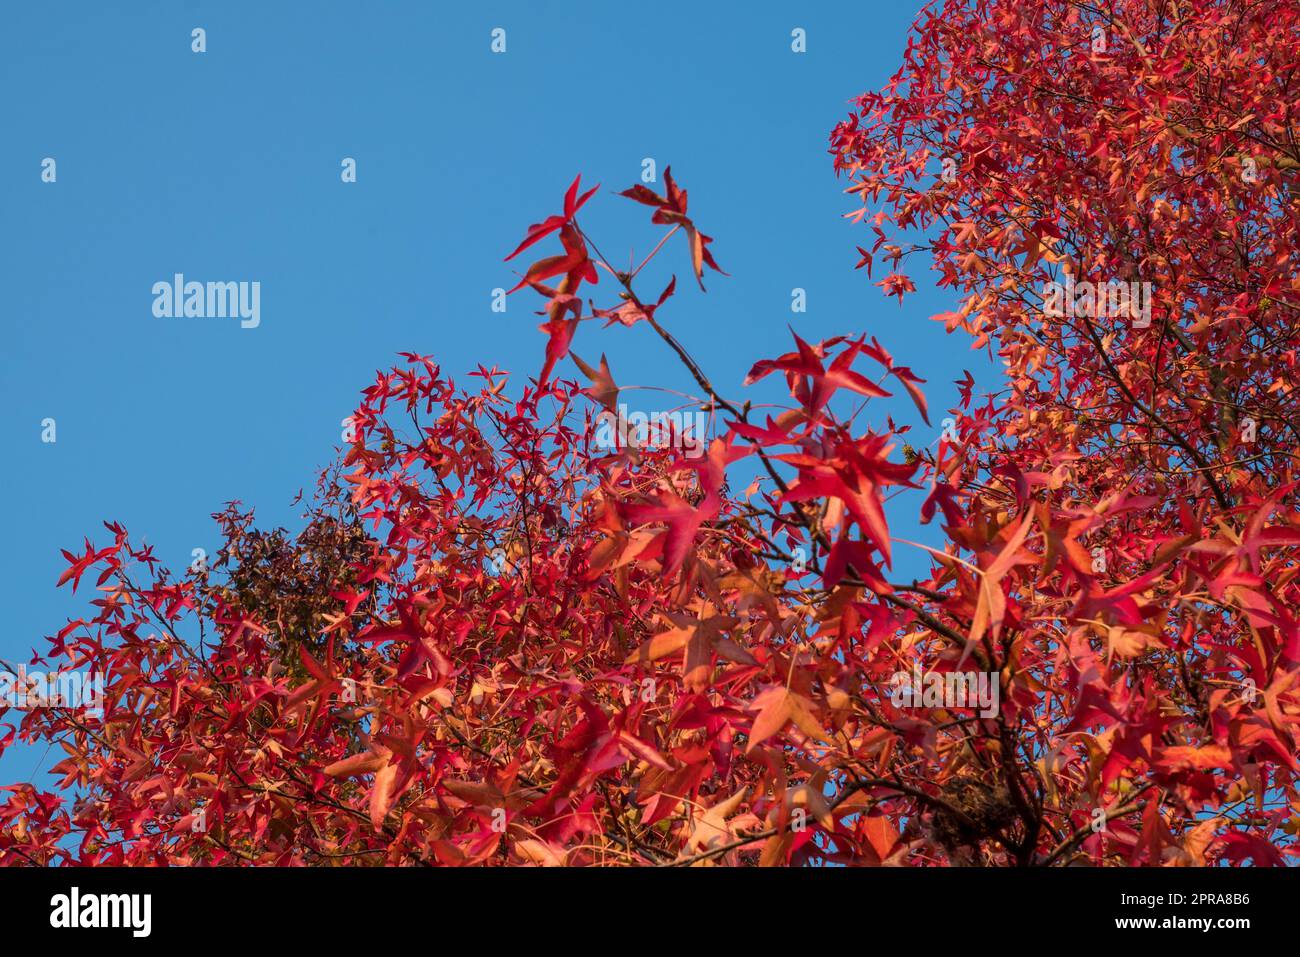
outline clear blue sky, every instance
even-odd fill
[[[231,498],[256,507],[262,524],[295,524],[291,500],[329,460],[360,390],[403,349],[434,355],[457,378],[483,361],[525,376],[540,370],[544,340],[529,302],[515,295],[505,316],[489,311],[491,289],[514,284],[513,265],[502,262],[529,224],[554,211],[574,174],[604,185],[582,220],[613,259],[658,240],[645,209],[609,194],[637,181],[644,156],[672,166],[729,277],[706,277],[707,297],[689,282],[682,246],[671,249],[681,293],[662,316],[732,397],[753,360],[787,351],[790,322],[808,339],[867,331],[927,379],[932,412],[953,405],[962,368],[984,369],[983,359],[926,317],[952,307],[952,297],[925,286],[901,308],[852,268],[869,232],[839,218],[854,207],[833,174],[826,138],[856,93],[881,86],[897,66],[916,3],[870,1],[857,7],[769,2],[620,4],[581,2],[441,3],[83,2],[5,5],[0,15],[1,257],[6,306],[0,329],[0,419],[7,546],[0,551],[5,617],[0,657],[18,661],[84,607],[89,579],[76,597],[53,586],[65,564],[58,549],[106,539],[101,520],[118,519],[175,569],[188,564],[191,548],[219,546],[210,514]],[[245,330],[232,320],[167,320],[153,317],[151,285],[180,271],[193,279],[261,282],[261,327]],[[588,360],[606,351],[619,384],[686,385],[682,374],[647,328],[598,330],[585,324],[574,348]],[[26,777],[44,756],[17,749],[0,761],[0,782]],[[898,534],[919,536],[911,505],[890,515]],[[340,159],[357,159],[358,183],[340,183]],[[790,314],[794,286],[807,289],[808,313]],[[57,419],[57,444],[41,443],[41,421]],[[191,52],[192,28],[207,29],[207,53]],[[57,183],[41,182],[42,158],[57,160]],[[507,53],[492,54],[490,32],[506,29]],[[791,52],[793,28],[807,30],[807,53]],[[916,422],[905,399],[889,408]]]

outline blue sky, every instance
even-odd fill
[[[119,520],[175,569],[187,565],[192,548],[217,549],[212,513],[231,498],[256,507],[261,524],[295,524],[292,500],[329,461],[360,390],[403,349],[433,355],[458,379],[481,362],[514,371],[516,388],[540,369],[544,344],[530,301],[514,295],[504,316],[490,311],[491,290],[514,285],[514,264],[501,262],[531,223],[556,210],[575,173],[603,189],[583,213],[583,226],[614,260],[646,253],[661,234],[644,209],[610,194],[637,182],[645,156],[672,167],[729,278],[706,275],[707,297],[690,282],[682,244],[668,251],[681,291],[661,316],[732,398],[753,361],[788,350],[790,323],[808,340],[866,331],[927,379],[932,412],[956,402],[954,380],[985,361],[927,317],[953,306],[953,296],[928,288],[924,270],[902,309],[853,268],[868,231],[840,218],[854,207],[833,174],[826,138],[857,93],[881,86],[898,65],[915,4],[872,2],[853,12],[831,4],[745,3],[285,3],[6,4],[0,18],[1,207],[6,315],[0,326],[0,399],[8,544],[0,553],[7,622],[0,634],[0,657],[23,661],[85,603],[54,584],[65,564],[58,550],[105,539],[102,520]],[[154,318],[152,286],[180,271],[189,279],[261,282],[261,324]],[[573,346],[587,360],[606,352],[619,384],[687,385],[674,359],[647,328],[597,330],[587,323]],[[0,783],[25,777],[43,756],[16,749],[0,761]],[[921,536],[911,504],[890,514],[898,535]],[[807,289],[808,312],[791,315],[791,288]],[[357,159],[358,182],[340,182],[342,158]],[[44,418],[57,420],[57,443],[40,441]],[[206,29],[207,53],[191,52],[193,28]],[[791,30],[806,30],[807,53],[791,52]],[[57,160],[57,182],[41,182],[43,158]],[[506,53],[491,53],[491,30],[506,30]],[[906,400],[885,407],[916,422]],[[904,569],[926,564],[903,554]]]

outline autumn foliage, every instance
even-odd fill
[[[122,528],[72,554],[62,585],[98,592],[89,610],[50,639],[45,666],[104,671],[108,697],[102,718],[59,707],[30,710],[0,733],[61,748],[55,786],[10,785],[0,812],[0,864],[247,864],[1280,865],[1296,856],[1300,640],[1300,518],[1296,493],[1300,400],[1292,398],[1300,313],[1295,173],[1300,164],[1300,9],[1292,2],[1124,0],[1098,7],[1061,0],[947,0],[918,17],[899,73],[834,130],[831,151],[867,232],[860,265],[904,303],[917,260],[954,293],[954,310],[937,316],[954,337],[1002,360],[1006,380],[980,398],[969,376],[942,438],[873,414],[872,400],[902,391],[930,423],[921,379],[860,330],[755,362],[746,387],[785,385],[786,407],[774,411],[718,388],[670,325],[675,280],[644,289],[648,265],[676,256],[699,284],[722,270],[673,176],[622,192],[657,246],[639,267],[612,266],[579,219],[596,192],[576,182],[509,257],[534,256],[514,294],[539,297],[546,348],[539,376],[524,385],[482,365],[458,384],[432,358],[410,353],[361,394],[354,441],[320,480],[302,532],[263,531],[235,504],[217,515],[225,545],[211,567],[174,575]],[[700,456],[677,438],[610,449],[594,440],[601,416],[619,409],[615,373],[582,344],[644,323],[687,368],[711,427]],[[1044,288],[1064,280],[1150,282],[1151,317],[1043,314]],[[917,668],[941,674],[982,671],[998,681],[999,707],[899,705],[891,676]],[[887,499],[908,486],[924,490],[922,517],[945,531],[924,580],[900,580]]]

